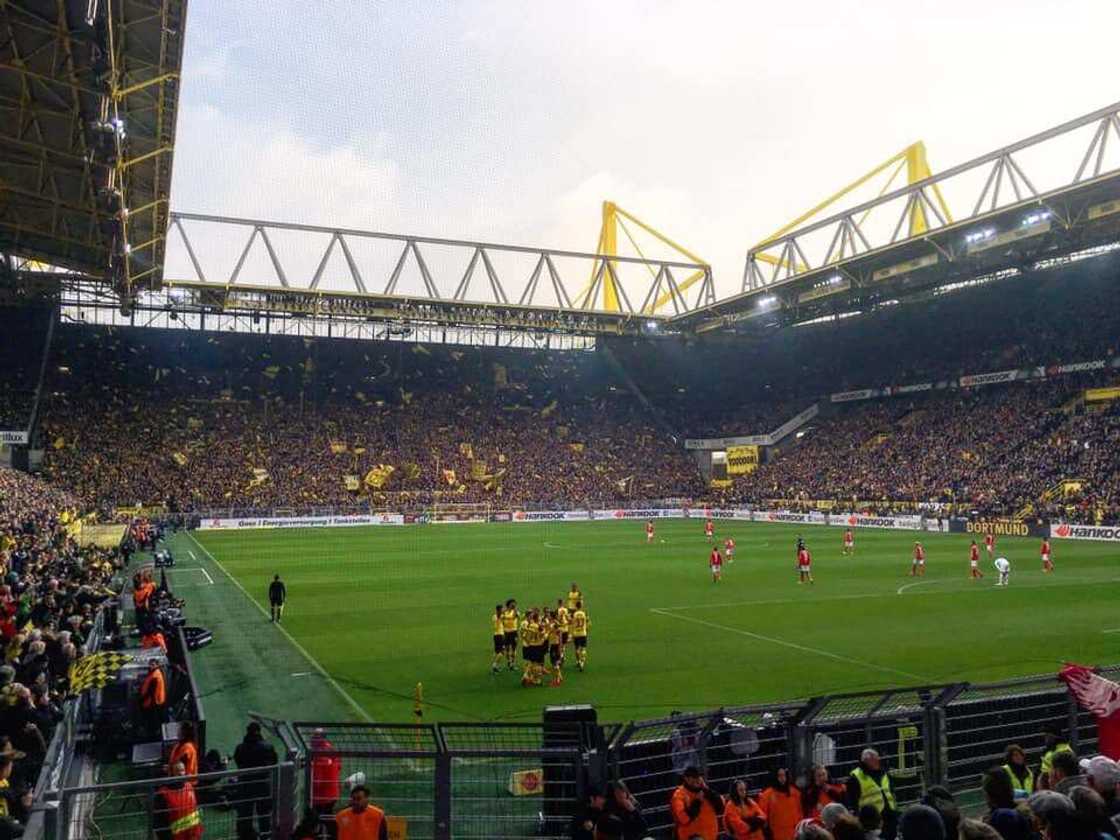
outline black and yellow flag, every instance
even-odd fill
[[[111,651],[92,654],[71,665],[68,674],[71,695],[75,695],[92,688],[103,688],[114,680],[123,666],[131,661],[132,657],[126,654]]]

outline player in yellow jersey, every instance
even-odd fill
[[[530,624],[531,610],[527,610],[520,621],[519,632],[523,665],[523,674],[522,683],[526,684],[532,672],[532,661],[534,657],[533,651],[535,628],[531,631]]]
[[[500,669],[500,665],[505,655],[505,639],[503,617],[503,608],[502,604],[497,604],[491,619],[493,639],[493,657],[491,667],[491,673],[496,674]]]
[[[548,636],[549,658],[554,674],[551,685],[555,687],[560,685],[563,681],[562,669],[564,657],[563,632],[556,612],[551,612],[550,617]]]
[[[583,596],[577,584],[573,582],[567,595],[567,603],[566,605],[569,611],[575,611],[577,602],[583,600]]]
[[[577,666],[581,672],[585,670],[587,657],[587,644],[589,627],[590,623],[586,612],[583,607],[582,600],[577,600],[571,619],[571,626]]]
[[[561,651],[562,655],[566,653],[566,648],[569,642],[570,636],[570,611],[565,605],[563,599],[557,599],[557,605],[555,610],[556,620],[559,626],[561,633]]]
[[[508,599],[502,614],[502,619],[504,638],[504,650],[509,671],[513,671],[516,667],[516,652],[518,644],[519,613],[514,599]]]
[[[540,655],[538,661],[542,673],[551,673],[551,667],[546,664],[546,656],[549,650],[549,644],[554,618],[553,614],[546,608],[537,608],[536,611],[538,616],[539,632],[539,641]]]
[[[526,615],[521,626],[523,655],[525,662],[525,668],[522,679],[522,686],[541,685],[541,662],[543,662],[543,654],[542,639],[539,618],[535,610],[531,610]]]

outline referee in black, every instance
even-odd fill
[[[277,573],[274,578],[269,587],[269,598],[271,614],[271,622],[280,624],[284,605],[286,599],[286,588]]]

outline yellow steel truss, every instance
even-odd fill
[[[620,297],[616,277],[608,258],[617,256],[620,229],[637,254],[646,259],[627,223],[633,224],[690,261],[706,264],[703,259],[611,201],[604,201],[602,205],[602,220],[596,253],[606,259],[607,265],[597,261],[593,267],[591,280],[577,299],[594,308],[595,299],[588,300],[589,294],[599,298],[595,283],[601,274],[602,310],[620,312]],[[769,263],[789,267],[782,259],[760,250],[794,230],[886,171],[895,167],[878,193],[880,197],[890,190],[905,169],[907,185],[913,184],[932,176],[924,142],[918,141],[905,148],[773,233],[753,247],[757,258]],[[909,236],[917,236],[929,229],[926,206],[923,201],[914,201],[909,211]],[[654,314],[672,300],[673,292],[667,290],[646,307],[645,314]],[[930,189],[947,222],[952,222],[952,215],[937,184],[933,184]],[[678,293],[683,294],[704,277],[704,272],[696,271],[677,285]],[[862,225],[868,217],[869,209],[856,223]],[[653,268],[646,266],[653,276]]]
[[[902,170],[906,169],[906,184],[914,184],[934,174],[925,153],[925,143],[919,140],[893,156],[888,158],[876,167],[805,212],[758,243],[753,250],[761,248],[799,227],[816,215],[835,204],[842,198],[894,165],[895,169],[879,191],[879,197],[886,195]],[[913,237],[926,232],[930,226],[925,214],[925,206],[920,202],[915,202],[909,213],[909,231]],[[953,216],[941,193],[941,188],[934,183],[933,193],[947,222],[953,222]],[[777,258],[768,254],[758,254],[758,258],[770,263],[777,263]],[[868,211],[859,220],[860,225],[866,220]]]
[[[691,251],[611,201],[604,201],[602,205],[602,220],[596,254],[605,259],[594,263],[590,282],[576,299],[594,305],[594,300],[587,301],[588,295],[596,294],[596,282],[601,274],[602,300],[602,309],[612,312],[620,312],[620,297],[617,285],[617,278],[612,270],[609,258],[619,256],[618,246],[620,229],[640,259],[648,259],[627,223],[633,224],[690,262],[707,265],[706,261]],[[670,289],[645,307],[642,314],[652,314],[671,301],[673,293]],[[697,270],[677,285],[681,293],[705,277],[704,270]],[[652,266],[647,264],[647,269],[655,283],[657,276]]]

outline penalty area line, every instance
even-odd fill
[[[825,650],[802,645],[782,639],[761,634],[688,616],[653,608],[652,612],[668,617],[740,635],[792,649],[825,657],[838,661],[921,681],[927,681],[927,677],[898,669],[838,654]]]

